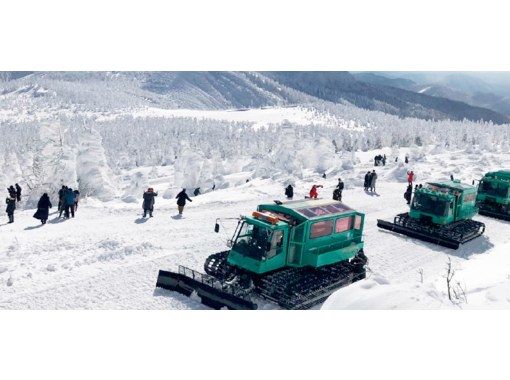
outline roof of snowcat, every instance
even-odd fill
[[[500,170],[492,172],[487,173],[484,175],[484,179],[486,177],[498,179],[503,180],[510,180],[510,169],[508,170]]]
[[[328,199],[314,199],[306,198],[308,199],[290,201],[279,204],[264,204],[259,206],[260,209],[270,209],[284,213],[297,216],[303,219],[312,219],[355,212],[357,212],[342,202]]]
[[[468,184],[462,183],[457,180],[453,180],[455,181],[434,182],[426,183],[430,186],[434,187],[447,189],[461,192],[465,191],[465,190],[476,189],[475,186]]]

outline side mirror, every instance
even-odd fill
[[[219,232],[220,228],[219,224],[220,223],[216,222],[214,228],[214,232],[217,233]]]

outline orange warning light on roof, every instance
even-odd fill
[[[277,217],[270,213],[266,213],[257,211],[254,211],[252,214],[253,217],[266,221],[269,223],[273,224],[277,224],[279,220],[278,217]]]

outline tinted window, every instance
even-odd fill
[[[350,217],[344,217],[346,218],[341,218],[336,220],[335,228],[335,232],[338,233],[344,232],[350,230],[352,225],[352,218]]]
[[[356,215],[355,217],[354,224],[354,228],[357,230],[361,229],[361,225],[362,219],[360,215]]]
[[[329,235],[332,233],[333,229],[333,221],[331,220],[327,220],[329,221],[324,221],[316,222],[311,225],[311,229],[310,236],[311,239]]]

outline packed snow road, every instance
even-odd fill
[[[254,179],[246,183],[242,183],[226,189],[217,190],[192,198],[194,203],[187,203],[182,220],[176,216],[177,211],[174,199],[157,198],[153,218],[141,219],[141,202],[127,203],[121,201],[101,202],[88,198],[81,203],[74,219],[63,220],[53,211],[46,226],[40,226],[38,221],[32,218],[34,210],[16,211],[14,224],[6,224],[5,214],[0,216],[0,308],[7,309],[204,309],[197,298],[189,299],[176,293],[154,288],[159,269],[175,270],[179,264],[200,270],[207,255],[226,249],[225,242],[234,230],[235,221],[224,220],[219,235],[212,232],[216,217],[229,218],[249,213],[259,204],[283,198],[284,179]],[[417,181],[444,179],[453,174],[466,182],[480,177],[483,172],[503,166],[510,167],[510,158],[506,155],[481,157],[464,153],[464,159],[454,160],[458,153],[440,153],[422,158],[415,163],[405,166],[390,161],[385,167],[375,167],[379,175],[377,193],[364,193],[361,180],[368,169],[372,170],[371,159],[373,152],[356,154],[358,161],[354,167],[329,174],[327,179],[311,174],[295,181],[295,199],[304,197],[313,183],[324,184],[319,196],[330,198],[338,176],[342,177],[347,185],[342,198],[346,204],[366,214],[364,234],[365,238],[365,251],[370,260],[369,265],[375,277],[398,283],[419,283],[423,272],[424,283],[440,283],[448,256],[455,267],[462,268],[474,258],[488,255],[510,243],[510,223],[476,216],[487,225],[486,234],[454,251],[378,229],[375,222],[378,218],[391,220],[395,214],[405,211],[407,206],[403,198],[406,170],[412,168],[417,174]],[[509,271],[500,270],[500,276],[493,281],[502,281],[510,274],[510,262],[499,254]],[[437,307],[435,302],[419,304],[404,303],[408,307]],[[367,307],[367,304],[341,304],[337,302],[336,307]],[[162,180],[154,179],[155,188],[166,188]],[[471,269],[469,279],[476,277]],[[478,276],[484,277],[484,272],[478,272]],[[491,266],[485,262],[484,269]]]

